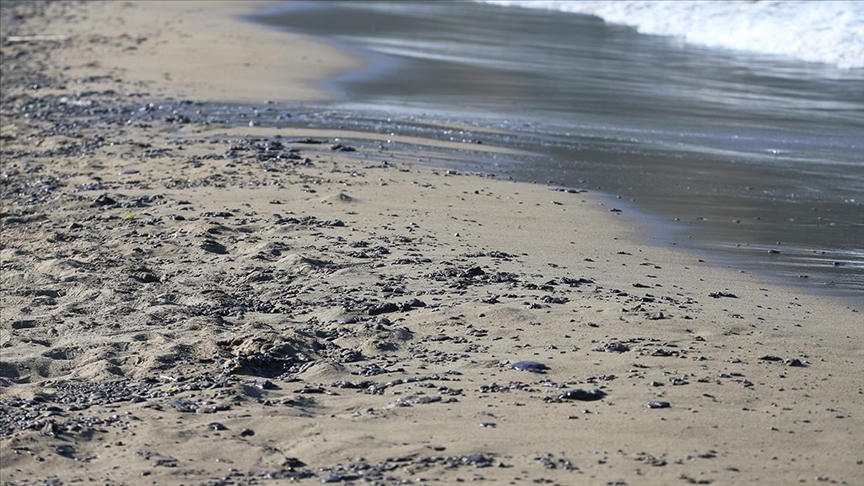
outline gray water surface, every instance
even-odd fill
[[[292,3],[271,8],[252,18],[255,22],[314,36],[356,52],[368,59],[366,67],[327,81],[340,98],[326,107],[335,113],[329,125],[376,131],[413,131],[426,123],[430,136],[440,124],[476,125],[477,133],[459,134],[530,151],[541,156],[489,161],[484,169],[522,180],[588,188],[619,197],[622,205],[658,221],[656,237],[724,259],[743,269],[759,271],[819,291],[862,298],[864,287],[864,70],[847,70],[773,57],[689,46],[669,38],[642,35],[628,27],[607,24],[591,16],[472,3],[350,2]],[[481,128],[499,129],[507,135],[492,135]]]

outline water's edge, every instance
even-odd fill
[[[590,189],[598,202],[619,202],[625,217],[645,229],[644,242],[661,246],[674,245],[679,249],[692,251],[721,266],[743,270],[767,277],[774,281],[814,293],[858,300],[864,287],[861,275],[864,268],[864,257],[855,246],[827,250],[818,244],[784,246],[783,229],[779,230],[776,244],[767,244],[763,241],[744,241],[735,244],[712,238],[711,216],[694,218],[692,214],[674,220],[668,210],[658,212],[656,206],[646,205],[641,194],[604,187],[603,181],[575,178],[566,174],[568,168],[532,167],[523,160],[496,159],[458,168],[495,174],[521,181]],[[626,148],[634,133],[623,133],[604,138],[602,127],[574,137],[572,133],[559,131],[543,132],[544,127],[534,124],[529,114],[524,120],[512,119],[503,125],[469,108],[430,110],[428,104],[388,104],[376,105],[366,100],[355,101],[346,86],[379,82],[392,86],[386,79],[413,67],[415,61],[365,50],[360,43],[349,44],[329,36],[317,36],[306,31],[288,28],[281,21],[273,22],[274,15],[285,15],[285,7],[276,7],[246,17],[242,20],[313,37],[329,45],[338,47],[367,61],[362,68],[320,82],[340,98],[329,102],[307,103],[296,108],[301,115],[280,126],[297,126],[306,123],[323,128],[349,127],[353,130],[400,133],[438,138],[456,136],[519,149],[552,157],[558,164],[572,157],[572,148],[560,148],[571,143],[595,151],[599,145],[619,144]],[[858,234],[857,221],[851,221],[851,233]],[[741,217],[734,224],[753,224]],[[493,135],[498,130],[519,135]],[[653,157],[665,156],[662,150],[649,155]],[[757,214],[746,214],[754,220],[762,220]],[[293,5],[293,13],[306,7]],[[328,113],[332,118],[320,117],[319,113]],[[711,200],[702,201],[710,206]]]

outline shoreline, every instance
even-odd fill
[[[842,93],[857,92],[850,73],[820,89],[823,71],[792,63],[784,67],[718,53],[706,58],[699,49],[679,49],[620,27],[609,27],[581,16],[519,11],[476,4],[396,8],[334,3],[256,18],[260,23],[326,39],[329,45],[363,49],[391,62],[384,74],[332,81],[351,101],[329,103],[334,110],[350,110],[325,127],[347,123],[372,131],[383,129],[398,133],[416,128],[415,114],[445,120],[456,118],[489,127],[513,129],[517,135],[487,142],[512,145],[544,156],[491,169],[527,182],[556,180],[561,185],[594,189],[637,201],[642,209],[665,218],[664,224],[682,236],[677,244],[728,258],[740,266],[822,294],[841,294],[854,298],[864,292],[859,276],[864,266],[858,243],[862,238],[858,194],[863,174],[856,170],[860,103]],[[644,49],[610,51],[614,70],[579,49],[562,50],[547,37],[574,44],[591,43],[591,35]],[[709,71],[753,72],[778,83],[757,82],[748,90],[739,84],[753,81],[736,76],[702,75],[700,69],[627,69],[650,58],[660,65],[669,57]],[[628,91],[628,79],[659,79],[665,93],[679,92],[656,101],[637,96],[615,96],[616,90]],[[793,108],[812,96],[836,101],[840,119],[820,110],[813,113]],[[694,94],[689,83],[679,83],[678,77],[700,84],[728,85],[731,89]],[[742,97],[754,99],[752,110],[723,110],[722,106]],[[764,99],[764,92],[793,89],[784,103]],[[582,68],[567,70],[567,63],[543,63],[547,51]],[[693,96],[714,99],[720,112],[693,100]],[[609,76],[610,86],[605,90],[589,80]],[[475,35],[465,26],[482,23],[484,30]],[[508,53],[488,49],[491,44],[507,46]],[[824,117],[825,123],[812,125],[813,117]],[[810,162],[806,153],[824,153]],[[570,36],[572,31],[587,32],[581,37]],[[810,132],[836,135],[829,139]],[[474,51],[477,60],[462,56]],[[462,19],[450,23],[450,13]],[[734,129],[735,122],[749,128]],[[522,50],[522,43],[536,47]],[[364,121],[352,123],[352,115]]]
[[[355,482],[454,481],[664,484],[709,481],[717,484],[830,480],[851,485],[861,478],[864,455],[856,433],[864,424],[859,380],[862,369],[860,306],[768,283],[760,278],[711,266],[690,253],[639,243],[639,227],[618,219],[587,194],[419,165],[417,158],[512,152],[511,146],[443,144],[422,148],[409,138],[388,146],[384,133],[363,139],[350,132],[226,126],[199,108],[235,91],[262,114],[284,109],[264,100],[315,98],[308,73],[293,73],[291,85],[250,68],[218,83],[196,78],[194,66],[154,78],[152,61],[179,69],[187,47],[214,25],[241,23],[223,16],[249,5],[222,3],[185,21],[182,29],[151,30],[167,12],[146,3],[109,4],[55,4],[30,26],[68,25],[69,40],[2,44],[6,80],[2,101],[3,202],[0,238],[3,307],[0,331],[0,458],[8,484],[29,484],[32,480],[183,483]],[[250,25],[236,28],[235,53],[251,42],[270,60],[298,50],[333,70],[346,65],[324,46]],[[121,16],[138,19],[121,30],[98,30]],[[84,68],[87,56],[107,54],[114,63]],[[252,86],[244,79],[250,72],[263,76]]]

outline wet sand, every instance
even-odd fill
[[[858,484],[864,476],[861,306],[772,284],[746,273],[727,271],[688,253],[638,243],[646,228],[619,216],[590,193],[420,166],[417,158],[470,159],[517,152],[505,145],[387,144],[388,135],[314,132],[221,123],[201,107],[238,100],[259,111],[292,109],[266,100],[302,100],[320,96],[301,60],[270,76],[254,62],[233,64],[230,78],[209,77],[227,58],[206,48],[211,25],[231,25],[235,52],[277,49],[259,56],[286,56],[285,49],[330,66],[319,74],[350,67],[328,47],[259,30],[228,18],[249,5],[110,3],[12,7],[31,16],[14,20],[4,2],[2,58],[2,324],[0,328],[0,455],[3,483],[212,484],[438,482],[586,484]],[[66,40],[9,41],[8,35],[67,35]],[[192,7],[200,12],[183,18],[183,29],[158,28]],[[138,64],[159,63],[160,76]],[[201,68],[182,62],[194,52]]]

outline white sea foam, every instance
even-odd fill
[[[634,26],[640,33],[678,37],[691,44],[785,56],[805,61],[827,63],[846,69],[864,68],[864,2],[855,0],[847,1],[816,1],[763,0],[747,1],[650,1],[620,0],[616,1],[572,0],[479,0],[497,5],[537,8],[598,16],[608,22]]]

